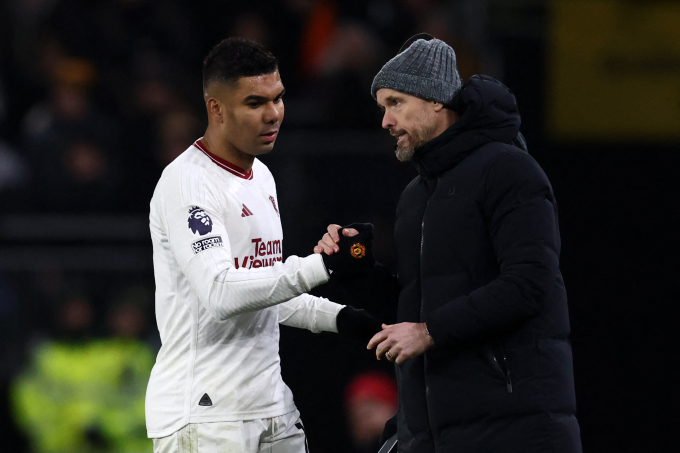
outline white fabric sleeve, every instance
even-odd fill
[[[340,310],[346,306],[332,302],[327,299],[313,296],[308,294],[303,294],[277,306],[279,323],[288,326],[310,330],[314,333],[318,333],[324,331],[337,333],[337,316]]]
[[[197,294],[200,301],[211,314],[218,319],[223,320],[245,312],[255,311],[284,302],[328,281],[329,278],[320,255],[315,254],[302,258],[293,255],[283,262],[277,262],[271,266],[251,269],[235,268],[228,235],[219,211],[218,204],[212,200],[210,194],[205,195],[200,205],[166,206],[166,217],[169,245],[184,275],[188,278],[191,289]]]

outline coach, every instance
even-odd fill
[[[399,294],[397,324],[387,326],[370,341],[368,348],[376,347],[376,356],[396,362],[399,387],[398,442],[400,453],[454,452],[459,453],[553,452],[566,453],[581,452],[579,428],[575,415],[575,401],[566,291],[559,268],[560,241],[556,203],[550,183],[538,163],[528,154],[519,130],[520,118],[514,95],[499,81],[485,76],[472,76],[462,87],[452,47],[428,35],[418,35],[407,42],[400,53],[384,65],[373,81],[371,92],[384,112],[382,126],[397,138],[397,159],[414,162],[419,174],[405,189],[398,204],[395,231],[398,265]],[[330,226],[327,238],[337,239],[337,226]]]

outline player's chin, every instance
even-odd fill
[[[275,141],[273,142],[264,142],[260,143],[256,146],[256,150],[254,154],[257,155],[266,154],[272,151],[274,147]]]

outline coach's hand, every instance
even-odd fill
[[[373,266],[374,260],[372,249],[372,224],[355,223],[343,228],[338,225],[329,225],[328,231],[314,248],[314,252],[322,255],[326,268],[332,277],[341,277],[361,272]],[[342,236],[338,233],[342,229]]]
[[[377,346],[376,351],[377,360],[381,360],[383,356],[390,361],[400,364],[409,359],[419,356],[434,345],[432,337],[428,334],[426,324],[424,323],[413,323],[406,322],[392,325],[382,325],[382,331],[373,336],[367,345],[367,349],[371,349]]]

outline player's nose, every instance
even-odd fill
[[[282,121],[284,109],[282,99],[277,104],[269,103],[267,109],[265,109],[263,119],[265,123],[274,123]]]

